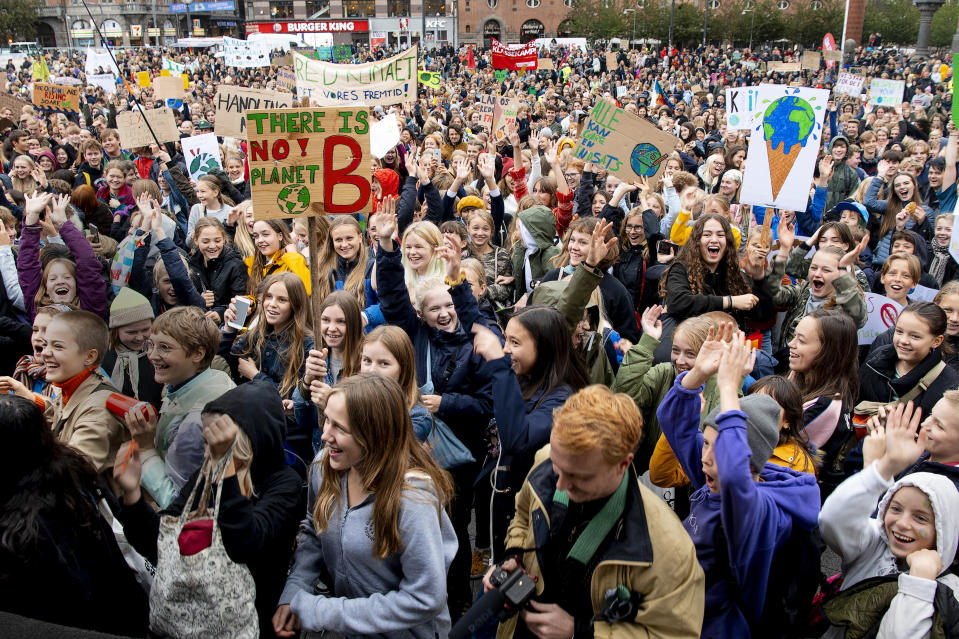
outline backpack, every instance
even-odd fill
[[[726,581],[729,598],[743,613],[749,623],[752,637],[758,639],[799,639],[805,636],[814,598],[821,584],[821,556],[826,547],[818,527],[811,530],[805,530],[794,525],[788,538],[776,552],[770,567],[763,612],[760,619],[751,618],[742,599],[742,591],[729,569],[728,543],[721,525],[714,536],[716,562],[706,575],[707,586],[722,578]]]

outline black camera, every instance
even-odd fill
[[[490,581],[494,588],[483,595],[453,627],[449,634],[449,639],[466,639],[476,633],[494,618],[503,622],[515,615],[528,603],[535,593],[535,582],[521,566],[510,572],[505,571],[501,565],[496,565],[490,576]]]
[[[505,608],[500,615],[501,620],[505,620],[515,614],[525,606],[535,593],[535,582],[521,566],[509,573],[498,565],[490,576],[490,583],[505,596]]]

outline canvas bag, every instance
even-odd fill
[[[224,472],[233,454],[234,444],[215,466],[209,456],[205,460],[200,473],[180,516],[162,516],[157,545],[158,560],[153,584],[150,594],[150,629],[155,633],[179,639],[205,639],[211,637],[229,637],[237,639],[258,639],[259,625],[255,603],[255,585],[248,566],[231,561],[224,548],[218,518]],[[212,545],[192,555],[182,556],[178,540],[185,525],[191,521],[207,519],[213,516]],[[204,487],[197,511],[189,512],[201,481]],[[211,514],[207,506],[214,483],[216,487],[215,505]]]

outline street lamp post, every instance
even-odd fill
[[[636,9],[632,8],[627,8],[623,10],[623,14],[632,14],[632,28],[631,37],[629,45],[630,50],[632,48],[633,40],[635,40],[635,31],[636,13]]]
[[[671,0],[671,6],[670,19],[668,41],[668,50],[672,52],[673,46],[673,34],[674,30],[675,8],[675,0]]]
[[[704,20],[703,35],[702,46],[705,51],[706,46],[708,26],[708,22],[709,4],[710,0],[704,0]]]
[[[742,15],[745,15],[747,12],[751,14],[751,19],[749,35],[749,49],[751,52],[753,40],[753,30],[755,17],[755,13],[752,8],[742,10]]]

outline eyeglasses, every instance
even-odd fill
[[[564,177],[568,180],[581,177],[581,174],[577,172],[572,172],[570,173],[564,173]]]
[[[643,231],[644,227],[641,225],[626,225],[625,227],[626,231]]]
[[[166,356],[177,350],[179,347],[171,346],[165,343],[156,343],[151,340],[147,340],[144,344],[145,352],[150,353],[155,350],[160,356]]]

